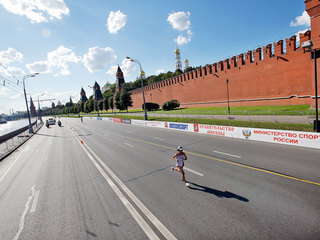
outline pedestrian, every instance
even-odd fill
[[[172,167],[171,170],[172,171],[177,171],[181,173],[182,175],[182,180],[184,181],[185,185],[185,186],[189,186],[189,184],[186,180],[185,177],[185,173],[183,169],[184,165],[184,161],[188,160],[186,155],[183,151],[183,147],[182,146],[178,146],[177,150],[178,152],[171,158],[174,159],[176,162],[176,167]]]

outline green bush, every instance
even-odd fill
[[[179,107],[180,105],[180,103],[176,100],[171,100],[169,101],[168,101],[162,104],[162,110],[166,111],[168,110],[172,110]]]
[[[146,110],[149,111],[157,110],[161,107],[156,103],[148,102],[144,103],[146,104]],[[144,104],[142,104],[142,108],[144,111]]]

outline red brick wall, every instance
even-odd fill
[[[296,48],[296,37],[293,36],[285,41],[281,40],[275,43],[257,49],[201,68],[181,75],[177,77],[159,82],[145,87],[145,98],[147,102],[153,101],[157,103],[161,106],[165,101],[175,99],[179,101],[182,107],[226,106],[227,102],[227,94],[226,79],[229,79],[229,94],[231,106],[275,105],[290,105],[309,104],[314,107],[315,103],[314,97],[315,93],[314,86],[314,67],[310,52],[304,52],[301,48],[301,44]],[[311,21],[312,32],[315,27],[316,29],[312,34],[312,41],[320,44],[320,15],[316,17],[313,17]],[[137,89],[132,91],[133,108],[141,108],[143,102],[141,89]],[[307,11],[318,15],[320,4],[318,0],[307,0],[306,5]],[[309,31],[304,34],[300,34],[300,43],[311,39],[311,32]],[[308,11],[308,7],[313,9]]]

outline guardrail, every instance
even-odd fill
[[[2,136],[0,136],[0,161],[6,156],[12,152],[22,144],[29,139],[31,135],[29,133],[29,126],[25,126],[27,127],[24,127],[9,133]],[[37,119],[36,121],[32,123],[32,127],[35,133],[38,129],[44,124],[38,124],[38,123]]]

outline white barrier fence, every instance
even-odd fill
[[[150,121],[138,120],[130,119],[132,120],[117,118],[104,118],[98,120],[104,120],[122,123],[138,125],[151,127],[164,128],[181,131],[185,131],[211,135],[235,138],[249,140],[258,141],[281,144],[303,147],[311,148],[320,149],[320,133],[304,132],[297,131],[277,130],[254,128],[235,127],[229,126],[210,125],[200,124],[181,123],[173,122]]]

